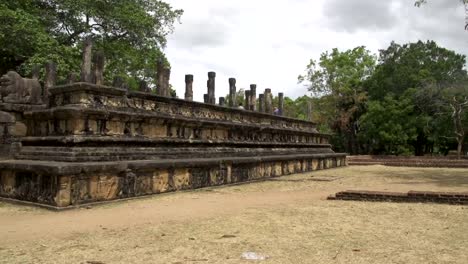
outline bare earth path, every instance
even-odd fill
[[[80,209],[56,213],[41,209],[0,203],[0,263],[249,263],[239,257],[243,252],[254,251],[270,256],[262,263],[466,263],[468,256],[468,207],[430,204],[404,204],[327,201],[325,197],[338,191],[353,189],[399,191],[418,190],[468,192],[468,169],[397,168],[381,166],[357,166],[346,168],[288,176],[267,181],[243,185],[213,188],[155,196],[130,201],[113,203],[88,209]]]

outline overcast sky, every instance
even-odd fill
[[[233,77],[237,78],[237,88],[249,88],[249,84],[257,84],[257,93],[262,92],[266,88],[271,88],[274,94],[284,92],[286,96],[294,98],[306,94],[308,90],[302,85],[297,83],[297,76],[302,73],[311,58],[318,59],[322,52],[336,48],[344,50],[363,45],[375,53],[387,47],[392,40],[401,43],[413,42],[419,40],[434,40],[440,45],[466,55],[468,51],[468,32],[464,30],[464,9],[459,0],[429,0],[428,4],[420,8],[415,8],[413,0],[234,0],[230,1],[212,0],[165,0],[175,8],[185,9],[180,23],[176,25],[174,33],[170,36],[165,50],[172,67],[171,82],[175,87],[180,98],[184,97],[185,87],[184,78],[185,74],[194,74],[194,100],[201,101],[206,90],[207,71],[216,71],[216,97],[225,96],[228,92],[228,78]]]

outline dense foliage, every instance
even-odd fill
[[[173,10],[169,4],[155,0],[17,0],[15,1],[3,1],[0,5],[0,73],[13,69],[27,75],[34,64],[43,64],[50,59],[58,64],[58,73],[60,78],[64,79],[66,75],[72,72],[78,72],[80,64],[81,44],[85,38],[91,36],[94,40],[96,50],[103,50],[107,59],[105,79],[109,80],[117,75],[126,78],[131,86],[136,86],[139,80],[154,80],[157,61],[168,63],[161,49],[166,43],[166,37],[173,29],[173,24],[182,14],[182,10]]]
[[[342,52],[336,49],[322,54],[318,62],[312,60],[307,67],[304,75],[299,76],[299,81],[307,84],[313,96],[310,100],[314,106],[314,118],[325,125],[324,131],[333,133],[336,147],[340,150],[355,154],[409,154],[422,155],[430,153],[446,154],[448,150],[456,148],[461,154],[468,127],[468,89],[467,74],[464,68],[466,61],[465,56],[439,46],[433,41],[419,42],[402,45],[392,42],[387,49],[381,50],[377,60],[363,46]],[[298,113],[292,115],[298,117]]]

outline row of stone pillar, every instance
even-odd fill
[[[245,110],[256,111],[272,114],[283,115],[284,103],[284,93],[278,93],[278,106],[276,112],[273,108],[273,97],[270,88],[265,89],[264,93],[258,95],[259,104],[257,110],[257,87],[254,83],[250,85],[250,90],[245,91],[244,106],[236,105],[237,88],[236,87],[236,78],[229,78],[229,94],[227,100],[229,107],[244,108]],[[94,54],[92,53],[93,47],[93,42],[91,38],[86,38],[83,44],[81,71],[79,81],[101,85],[103,84],[104,80],[103,76],[105,64],[105,57],[103,52],[99,51]],[[170,97],[170,87],[169,83],[170,75],[170,69],[161,61],[157,63],[156,88],[156,94],[162,96]],[[48,95],[48,88],[54,86],[56,82],[57,71],[55,63],[51,62],[46,64],[46,70],[44,90],[44,95]],[[216,72],[208,72],[207,89],[207,94],[204,94],[204,102],[210,104],[216,104],[215,91],[215,84]],[[193,75],[185,75],[185,82],[186,84],[185,95],[186,100],[193,101]],[[120,88],[124,88],[128,89],[128,86],[121,77],[115,77],[112,86]],[[148,85],[145,81],[140,81],[138,90],[142,92],[149,92],[151,91]],[[78,75],[73,73],[69,74],[67,82],[70,84],[78,81]],[[39,68],[33,68],[33,78],[38,78],[39,74]],[[226,106],[226,98],[220,96],[219,101],[219,105]]]
[[[219,97],[219,105],[223,106],[227,106],[235,108],[242,108],[246,110],[256,111],[273,114],[283,115],[284,105],[284,93],[278,93],[278,109],[275,113],[273,106],[273,98],[271,90],[270,88],[265,89],[264,93],[258,95],[258,110],[257,107],[257,87],[254,83],[250,85],[250,90],[245,90],[244,105],[236,105],[237,100],[236,95],[237,97],[236,78],[229,78],[229,93],[228,98],[223,97]],[[207,89],[207,93],[203,97],[204,103],[211,104],[216,104],[215,91],[215,84],[216,72],[208,72]],[[193,83],[194,79],[193,75],[189,74],[185,76],[185,100],[193,101]],[[228,103],[226,104],[226,98]]]
[[[86,38],[83,44],[82,57],[82,61],[80,79],[81,82],[93,83],[97,85],[102,85],[104,80],[103,76],[105,64],[105,57],[103,52],[99,51],[92,55],[93,42],[90,38]],[[156,94],[169,97],[171,95],[169,82],[170,76],[170,68],[162,61],[157,62],[156,75]],[[123,77],[115,76],[112,86],[120,88],[128,89],[128,85],[124,81]],[[151,92],[147,82],[143,80],[141,80],[138,86],[138,91],[145,92]],[[68,79],[68,83],[73,83],[77,81],[76,75],[70,74]]]

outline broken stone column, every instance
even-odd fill
[[[92,49],[93,43],[91,37],[88,37],[84,40],[82,54],[81,76],[81,81],[91,83],[92,81],[92,75],[91,71],[92,65]]]
[[[312,103],[311,101],[307,101],[307,119],[308,121],[312,121],[312,109],[313,111]]]
[[[264,112],[264,106],[265,102],[264,98],[265,100],[264,94],[259,94],[259,106],[258,111],[260,112]]]
[[[157,95],[169,97],[170,95],[170,88],[169,84],[170,76],[170,68],[167,67],[162,60],[159,60],[157,64],[156,85],[156,93]]]
[[[105,63],[105,58],[104,53],[103,51],[99,51],[95,53],[93,58],[94,60],[94,81],[96,85],[103,85],[104,80],[103,76]]]
[[[79,79],[78,75],[75,73],[69,73],[67,77],[67,84],[72,84],[78,81]]]
[[[115,76],[113,80],[112,86],[118,88],[122,88],[124,83],[124,82],[123,78],[119,76]]]
[[[45,64],[45,76],[44,80],[43,99],[44,103],[48,103],[49,94],[48,90],[56,85],[57,72],[57,68],[55,63],[50,61]]]
[[[185,100],[192,101],[193,101],[193,75],[188,75],[190,74],[186,75],[185,76],[185,85],[186,83],[185,90]]]
[[[150,91],[150,90],[146,81],[142,80],[143,81],[140,81],[139,85],[139,89],[137,89],[141,92],[149,93]]]
[[[209,98],[208,94],[205,94],[203,95],[204,103],[208,103],[209,99]]]
[[[163,72],[163,96],[169,97],[171,96],[170,89],[170,85],[169,83],[170,79],[170,75],[171,71],[170,68],[165,68]]]
[[[244,109],[246,110],[250,110],[250,106],[251,92],[250,90],[245,90],[244,103]]]
[[[219,97],[219,105],[221,106],[225,106],[225,98],[223,97]]]
[[[40,75],[40,65],[35,65],[32,67],[31,74],[31,78],[34,79],[38,80]]]
[[[208,78],[209,78],[207,82],[208,98],[208,103],[210,104],[214,104],[216,103],[215,92],[215,81],[216,73],[214,72],[208,72]]]
[[[237,107],[236,102],[236,79],[234,78],[229,78],[229,107]]]
[[[164,91],[164,81],[163,77],[164,65],[162,61],[163,60],[158,60],[156,68],[156,94],[162,96],[164,92],[163,89]]]
[[[273,99],[272,96],[271,90],[270,88],[266,88],[264,93],[265,101],[265,105],[264,109],[265,113],[271,114],[273,113],[272,104]]]
[[[249,104],[250,102],[250,107],[249,109],[253,111],[256,111],[257,106],[256,105],[257,98],[256,93],[256,84],[251,84],[250,87],[250,97]]]
[[[284,104],[284,93],[278,93],[278,105],[279,115],[282,116],[283,116]]]

